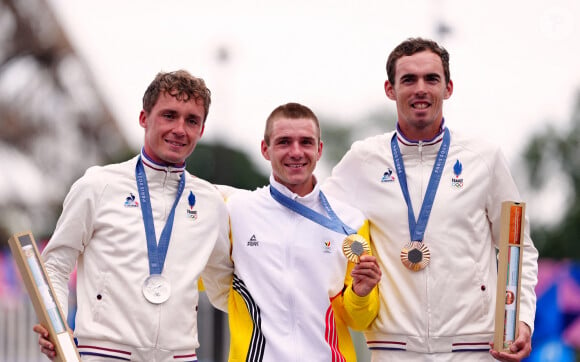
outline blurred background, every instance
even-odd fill
[[[142,94],[157,72],[183,68],[205,79],[213,95],[204,138],[188,162],[189,171],[212,182],[252,189],[267,183],[269,164],[260,157],[259,146],[266,117],[277,106],[294,100],[310,106],[321,120],[325,152],[315,174],[324,179],[354,140],[392,129],[395,123],[395,105],[384,96],[385,62],[390,50],[407,37],[421,36],[435,39],[450,51],[454,94],[445,104],[446,125],[456,130],[486,138],[501,145],[526,203],[535,243],[540,252],[537,317],[530,361],[580,361],[580,133],[580,2],[574,0],[473,2],[457,0],[369,1],[268,1],[128,0],[124,1],[0,0],[0,297],[0,361],[39,361],[37,339],[30,327],[37,321],[6,243],[11,234],[31,230],[41,248],[50,237],[69,187],[89,166],[126,160],[140,150],[143,134],[138,122]],[[227,320],[203,299],[200,306],[201,347],[199,361],[226,361],[228,341]],[[355,333],[361,362],[369,359],[361,337]]]

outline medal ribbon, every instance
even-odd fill
[[[331,207],[328,201],[322,191],[319,191],[319,199],[322,205],[329,216],[329,218],[305,206],[281,193],[281,192],[271,185],[270,186],[270,194],[279,203],[297,213],[318,224],[336,232],[348,235],[357,233],[356,231],[341,221]]]
[[[418,220],[416,222],[413,210],[408,189],[405,171],[401,152],[397,140],[397,133],[394,134],[391,141],[391,147],[396,170],[401,188],[408,208],[408,216],[411,241],[417,241],[422,242],[427,223],[431,212],[437,190],[443,171],[444,166],[449,149],[450,141],[449,129],[445,128],[442,144],[438,152],[436,160],[433,167],[429,182],[420,212]]]
[[[156,241],[156,236],[154,223],[150,201],[150,196],[147,182],[143,164],[140,155],[136,167],[136,177],[139,196],[141,203],[141,209],[144,223],[147,242],[149,265],[150,274],[161,274],[167,253],[173,225],[175,210],[178,202],[184,189],[185,183],[185,169],[182,173],[178,187],[176,198],[173,205],[159,239],[159,245]]]

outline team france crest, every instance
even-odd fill
[[[452,177],[452,186],[456,188],[462,188],[463,186],[463,179],[464,178],[460,177],[462,172],[462,166],[461,162],[458,161],[460,160],[456,160],[456,162],[453,167],[453,170],[455,177]]]
[[[196,202],[196,200],[195,196],[191,190],[190,193],[188,197],[189,208],[187,210],[187,215],[194,220],[197,219],[197,210],[193,210],[193,208]]]

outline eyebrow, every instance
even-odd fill
[[[415,73],[406,73],[408,74],[403,74],[399,79],[399,81],[411,80],[415,80],[421,77]],[[421,76],[422,78],[429,79],[442,79],[442,78],[441,74],[437,73],[428,73]]]
[[[405,74],[404,74],[399,78],[402,80],[411,79],[415,79],[419,77],[415,74],[409,73]]]
[[[406,79],[414,79],[419,78],[419,75],[418,75],[414,73],[406,73],[408,74],[403,74],[400,78],[401,80]],[[433,73],[428,73],[422,76],[425,78],[439,78],[443,77],[438,73],[435,73],[431,72]]]
[[[436,78],[440,79],[443,77],[438,73],[429,73],[425,75],[425,77],[432,78]]]
[[[166,113],[177,114],[180,112],[172,108],[165,108],[160,110],[161,113]],[[195,118],[199,119],[203,118],[194,113],[188,113],[187,115],[186,113],[186,118]]]
[[[296,137],[284,135],[285,136],[280,136],[273,138],[274,141],[287,140],[289,140],[297,138],[297,139],[302,141],[305,140],[309,140],[316,141],[316,137],[306,136],[302,136]]]

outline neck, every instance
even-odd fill
[[[397,132],[403,135],[405,139],[410,141],[417,142],[424,141],[422,142],[430,141],[437,137],[443,131],[444,127],[444,120],[442,119],[431,127],[418,128],[406,127],[399,122],[397,124]]]
[[[303,197],[309,194],[314,190],[316,183],[316,179],[313,174],[309,180],[303,183],[299,184],[289,184],[283,182],[274,175],[274,180],[281,185],[285,187],[292,192],[302,197]]]
[[[151,152],[149,152],[144,148],[142,148],[142,153],[145,158],[149,161],[159,166],[165,167],[169,167],[182,168],[185,166],[185,162],[177,163],[172,163],[165,161],[162,159],[156,156]]]
[[[295,185],[291,187],[289,187],[290,190],[300,196],[303,197],[307,195],[313,191],[314,187],[314,183],[312,182],[308,182],[307,184],[297,185]]]

